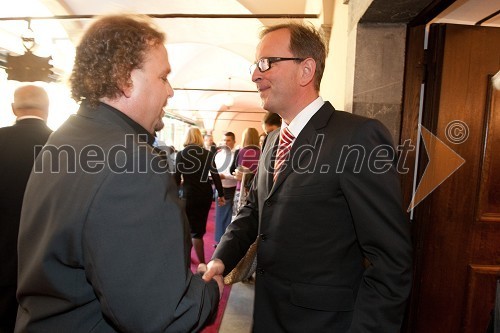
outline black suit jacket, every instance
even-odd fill
[[[2,159],[0,164],[0,260],[2,267],[0,271],[0,333],[4,324],[9,326],[12,331],[17,309],[17,302],[15,298],[15,291],[17,283],[17,240],[21,210],[24,192],[33,164],[37,151],[35,147],[39,146],[38,152],[46,142],[52,130],[46,126],[45,122],[39,119],[28,118],[18,121],[14,126],[0,128],[0,155]]]
[[[214,185],[218,192],[219,197],[223,197],[224,193],[220,177],[214,161],[214,154],[200,146],[194,145],[188,145],[176,155],[176,170],[175,177],[177,185],[181,186],[181,175],[183,178],[183,198],[201,196],[205,197],[208,196],[213,196],[212,182],[210,180],[209,175],[212,177]]]
[[[72,116],[52,135],[36,161],[34,170],[27,185],[19,233],[19,282],[17,295],[20,304],[15,332],[185,332],[198,331],[215,312],[219,297],[217,282],[204,283],[200,275],[193,275],[189,268],[189,229],[185,215],[179,205],[176,186],[163,159],[144,141],[124,118],[104,104],[95,109],[88,108],[84,103],[76,115]]]
[[[335,110],[327,101],[310,120],[296,139],[290,152],[290,161],[273,184],[274,157],[279,137],[279,130],[270,133],[259,163],[259,168],[246,204],[228,228],[214,254],[214,258],[220,258],[226,265],[226,273],[232,269],[258,234],[261,238],[257,256],[257,275],[255,289],[254,332],[398,332],[400,327],[410,286],[411,270],[411,251],[410,228],[402,209],[399,178],[392,161],[384,152],[392,149],[392,139],[385,127],[378,121]]]

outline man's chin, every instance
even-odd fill
[[[261,107],[267,110],[266,106],[268,106],[268,99],[266,98],[262,98],[261,96]]]
[[[274,108],[273,107],[269,100],[267,99],[263,99],[261,104],[263,109],[266,109],[264,110],[271,112],[275,112],[271,110]]]

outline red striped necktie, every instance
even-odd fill
[[[292,144],[295,138],[289,130],[288,127],[286,127],[280,131],[280,137],[275,163],[273,179],[275,183],[281,168],[283,164],[288,158],[289,153]]]

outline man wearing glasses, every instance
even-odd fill
[[[256,54],[258,61],[251,67],[252,79],[256,84],[265,110],[279,114],[283,119],[281,130],[270,133],[260,159],[258,171],[246,204],[228,228],[214,254],[203,279],[209,280],[215,274],[228,274],[243,256],[250,245],[259,236],[253,332],[399,332],[411,283],[411,245],[409,224],[403,213],[398,175],[395,169],[391,135],[379,121],[336,110],[318,95],[325,64],[326,46],[320,34],[310,26],[292,23],[266,28],[262,33]],[[376,160],[380,149],[384,149],[385,163]]]

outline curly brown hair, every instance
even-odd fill
[[[99,19],[91,25],[83,36],[79,45],[76,50],[75,62],[70,79],[73,99],[78,102],[85,100],[92,106],[96,106],[101,98],[116,98],[122,94],[121,88],[130,86],[131,82],[130,78],[132,70],[142,67],[147,49],[165,43],[165,34],[154,25],[149,17],[141,15],[109,15]]]

